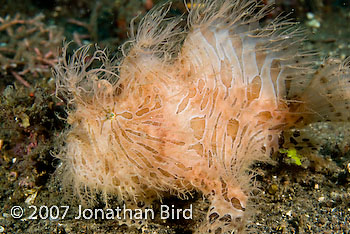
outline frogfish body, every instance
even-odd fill
[[[199,229],[201,233],[220,233],[232,229],[243,230],[247,219],[247,204],[252,188],[251,178],[255,175],[251,168],[253,162],[270,161],[270,155],[279,149],[278,139],[283,131],[325,118],[330,107],[326,105],[316,105],[318,101],[325,99],[341,100],[345,99],[344,93],[334,91],[341,85],[338,72],[329,72],[328,81],[323,86],[333,91],[328,97],[322,93],[324,89],[315,88],[321,78],[319,74],[313,75],[311,55],[299,49],[298,29],[294,28],[292,22],[278,19],[264,26],[259,26],[259,21],[268,11],[269,7],[260,7],[256,1],[250,0],[216,1],[207,0],[194,3],[187,16],[187,27],[181,28],[182,18],[165,19],[170,6],[166,4],[151,11],[143,20],[125,55],[116,67],[103,50],[98,50],[88,58],[88,47],[80,48],[68,63],[65,59],[56,69],[57,91],[69,100],[68,121],[72,128],[68,129],[63,151],[60,156],[65,166],[65,173],[82,197],[86,190],[118,195],[122,199],[130,203],[142,201],[147,205],[168,192],[185,199],[192,191],[201,192],[210,202],[207,220]],[[341,70],[340,66],[329,65],[331,71]],[[334,109],[343,108],[345,104],[332,104]],[[92,68],[95,61],[101,64],[99,68]],[[344,80],[349,77],[348,72],[343,72]]]

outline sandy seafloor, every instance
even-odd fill
[[[23,87],[23,83],[12,77],[10,69],[21,69],[17,67],[0,70],[0,91],[2,96],[0,109],[3,111],[0,128],[0,206],[1,210],[0,223],[0,233],[153,233],[191,233],[198,226],[206,208],[201,201],[202,197],[198,194],[188,201],[182,201],[172,197],[166,198],[163,202],[185,208],[192,204],[194,215],[193,220],[165,221],[158,218],[139,228],[121,225],[115,220],[74,220],[80,201],[64,198],[61,187],[52,175],[59,163],[50,153],[54,151],[57,134],[64,129],[65,123],[56,117],[57,112],[63,114],[62,104],[54,98],[54,83],[50,77],[40,77],[32,78],[28,75],[24,75],[31,83],[31,88]],[[259,168],[260,174],[256,179],[260,189],[256,203],[256,213],[248,225],[256,233],[350,233],[350,124],[338,123],[332,124],[320,123],[311,126],[306,130],[310,136],[321,142],[322,148],[313,156],[303,156],[301,166],[295,164],[284,155],[277,155],[275,165],[259,164],[254,167]],[[341,1],[335,2],[341,7],[336,11],[334,6],[325,5],[303,10],[303,4],[298,7],[298,17],[309,36],[304,46],[309,49],[316,49],[320,51],[318,57],[335,56],[343,59],[350,55],[350,6],[341,6]],[[70,6],[73,14],[78,7],[86,8],[81,14],[83,22],[89,22],[89,6],[84,3],[80,4],[75,1],[56,1],[56,3],[42,5],[42,1],[25,1],[25,5],[15,1],[11,4],[5,1],[0,17],[20,13],[24,16],[32,17],[38,13],[46,14],[45,23],[50,24],[61,23],[60,27],[64,26],[64,17],[75,18],[80,15],[69,15]],[[52,206],[70,205],[69,212],[64,220],[50,218],[29,220],[28,216],[32,210],[29,205],[53,207]],[[123,8],[124,1],[109,1],[119,5],[114,10],[119,13],[118,24],[120,28],[131,17],[118,11],[130,11],[130,15],[145,11],[145,5],[139,3]],[[121,38],[113,38],[113,48],[126,39],[123,29],[113,31],[113,27],[108,27],[112,36]],[[25,209],[25,215],[20,219],[11,218],[10,210],[15,204]],[[76,29],[83,34],[87,32],[73,24],[64,27],[66,38],[73,38],[72,33]],[[308,10],[314,10],[314,22],[304,16]],[[102,11],[99,20],[110,17],[113,12],[106,13]],[[103,39],[103,43],[109,45],[108,33],[98,37]],[[7,46],[1,40],[6,37],[0,30],[1,49]],[[15,87],[12,93],[7,90],[8,85]],[[29,118],[29,123],[26,122],[26,116],[22,114],[21,107]],[[305,8],[314,2],[306,1]],[[93,43],[92,35],[87,41]],[[294,1],[284,1],[287,5]],[[42,122],[46,123],[44,127],[40,126]],[[315,26],[318,21],[321,27]],[[51,12],[57,11],[58,16]],[[46,119],[40,121],[34,118]],[[33,135],[38,136],[33,141]],[[34,106],[43,105],[39,108]],[[34,114],[29,112],[34,110]]]

